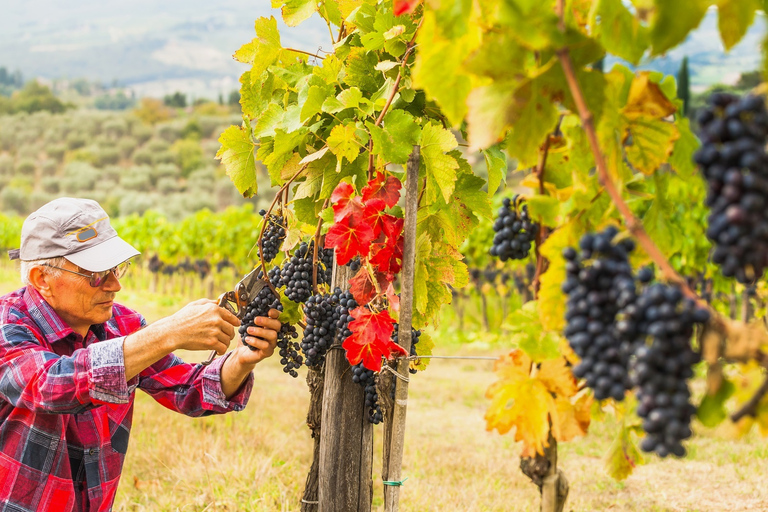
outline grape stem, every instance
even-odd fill
[[[313,271],[312,278],[313,290],[314,294],[318,294],[317,277],[318,252],[321,229],[323,222],[323,218],[319,217],[314,237],[313,265]],[[322,211],[326,209],[331,198],[327,198],[324,203],[321,210]]]
[[[306,51],[298,49],[290,48],[284,48],[285,50],[297,53],[303,54],[314,57],[320,60],[323,60],[324,58],[316,54]]]

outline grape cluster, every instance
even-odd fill
[[[368,412],[368,421],[375,425],[381,423],[383,419],[383,415],[379,401],[378,392],[376,386],[376,375],[374,371],[365,368],[362,362],[352,367],[352,378],[353,382],[357,383],[364,387],[365,393],[365,406]]]
[[[322,284],[322,283],[330,285],[332,284],[332,279],[334,256],[334,248],[326,248],[319,251],[318,283],[318,284]]]
[[[601,400],[611,397],[618,401],[623,400],[626,389],[631,389],[631,382],[627,371],[631,347],[622,344],[620,333],[614,328],[617,312],[635,300],[635,284],[628,256],[635,246],[631,239],[625,239],[613,244],[613,239],[619,231],[614,227],[608,227],[601,233],[584,235],[580,241],[580,254],[573,248],[565,248],[563,255],[566,260],[567,278],[561,288],[568,296],[566,317],[567,323],[564,333],[574,351],[582,360],[572,371],[577,378],[585,378],[587,386],[593,389],[596,398]]]
[[[339,301],[339,291],[338,287],[333,294],[320,294],[309,297],[304,306],[306,325],[301,343],[301,348],[306,357],[306,365],[312,367],[319,366],[324,362],[327,351],[333,343],[336,331],[335,327],[338,321],[337,308]]]
[[[722,273],[728,277],[734,277],[741,283],[750,283],[761,277],[768,262],[768,172],[768,158],[765,147],[768,136],[768,114],[763,96],[748,95],[742,98],[728,93],[714,93],[709,98],[707,108],[703,109],[697,119],[700,128],[701,148],[694,154],[694,160],[700,167],[708,183],[708,193],[705,204],[710,208],[706,236],[716,244],[711,256],[713,262],[721,266]]]
[[[350,314],[351,311],[359,306],[350,291],[341,292],[337,287],[338,297],[339,297],[335,312],[336,324],[335,326],[336,338],[339,343],[342,343],[352,334],[348,327],[353,318]]]
[[[268,223],[263,235],[261,242],[261,246],[263,251],[262,255],[265,262],[271,262],[278,253],[283,240],[286,238],[285,224],[284,217],[270,214],[267,220]],[[262,217],[266,216],[266,210],[261,209],[259,213]]]
[[[512,200],[508,198],[503,198],[503,206],[499,209],[497,217],[493,227],[495,234],[490,254],[498,257],[503,261],[510,259],[525,259],[528,255],[539,230],[539,225],[531,220],[528,213],[527,205],[522,201],[517,201],[517,196]]]
[[[283,310],[279,298],[275,296],[269,287],[264,287],[246,308],[239,329],[242,344],[253,350],[257,350],[246,342],[247,328],[254,325],[254,319],[259,316],[266,317],[270,309]],[[295,327],[287,323],[283,323],[279,332],[277,344],[284,372],[294,377],[298,376],[297,370],[302,364],[302,356],[298,353],[299,345],[294,341],[298,336]]]
[[[278,286],[285,286],[285,294],[287,298],[295,302],[300,303],[305,302],[312,294],[313,288],[312,284],[313,274],[313,268],[312,264],[313,256],[310,250],[310,246],[302,242],[291,258],[286,260],[280,272],[281,278]]]
[[[709,318],[708,310],[699,308],[692,300],[684,298],[678,286],[655,283],[645,288],[636,300],[632,316],[633,324],[627,333],[642,337],[643,343],[637,346],[631,368],[632,383],[638,388],[637,394],[638,404],[637,415],[644,419],[642,426],[647,435],[641,443],[641,449],[647,452],[655,452],[663,458],[671,453],[681,458],[687,452],[680,442],[691,436],[690,420],[697,408],[690,403],[691,394],[686,381],[693,376],[692,366],[700,361],[700,355],[692,350],[690,343],[694,324],[707,322]]]
[[[411,343],[410,352],[409,356],[418,356],[416,349],[416,345],[419,341],[421,335],[421,331],[412,328]],[[398,333],[399,335],[399,323],[394,323],[394,329],[392,335],[392,342],[399,344]],[[417,370],[414,368],[409,368],[409,372],[413,374],[417,373]]]

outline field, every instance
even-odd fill
[[[304,423],[309,397],[302,372],[297,380],[283,374],[275,357],[257,367],[255,391],[245,412],[195,420],[169,412],[142,393],[137,394],[132,438],[114,511],[297,511],[311,459],[312,440]],[[483,392],[494,379],[491,361],[463,360],[434,360],[429,369],[411,380],[403,474],[408,479],[401,491],[401,511],[535,511],[539,502],[537,489],[519,472],[519,450],[512,436],[486,432],[483,417],[487,404]],[[726,428],[707,430],[698,425],[696,437],[688,443],[690,455],[685,461],[650,458],[623,482],[616,482],[604,473],[602,458],[612,440],[617,425],[608,421],[594,424],[588,436],[560,446],[560,463],[571,485],[566,510],[679,511],[768,510],[768,490],[757,483],[768,477],[768,444],[754,433],[738,441],[732,440]],[[126,280],[122,302],[143,312],[150,321],[175,311],[188,297],[152,295],[141,290],[141,284]],[[436,339],[439,355],[499,355],[505,348],[462,344],[446,335]],[[383,510],[380,479],[381,427],[375,427],[374,510]],[[17,287],[18,277],[9,265],[0,268],[0,292],[4,293]],[[201,360],[205,354],[182,354],[188,361]]]

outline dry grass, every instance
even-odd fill
[[[257,367],[255,388],[247,409],[240,413],[192,420],[166,410],[142,393],[137,393],[132,438],[114,510],[118,511],[297,511],[312,456],[312,441],[304,423],[309,398],[303,372],[297,380],[284,375],[275,357]],[[510,436],[486,432],[483,417],[487,404],[483,392],[494,379],[490,362],[434,360],[429,369],[411,378],[403,475],[409,477],[400,494],[401,511],[536,511],[539,503],[537,490],[519,471],[519,448]],[[727,426],[712,431],[697,426],[697,436],[688,443],[689,455],[685,460],[661,460],[653,456],[622,483],[606,476],[602,459],[617,428],[611,420],[593,424],[589,436],[560,446],[560,463],[571,485],[566,511],[768,511],[768,489],[760,484],[768,479],[768,444],[754,433],[740,440],[731,440]],[[186,299],[128,293],[128,286],[121,294],[123,303],[137,307],[151,320],[171,312]],[[463,345],[447,340],[437,340],[440,354],[499,354],[505,349]],[[380,476],[381,458],[381,427],[375,427],[374,510],[383,510]],[[14,288],[19,280],[0,267],[0,293]],[[200,360],[206,354],[187,354],[189,360]]]

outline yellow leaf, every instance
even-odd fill
[[[650,80],[649,76],[649,72],[639,72],[631,83],[628,100],[622,112],[625,116],[631,119],[641,116],[647,116],[659,119],[666,117],[676,112],[677,108],[664,94],[658,85]]]
[[[593,399],[591,393],[584,392],[574,400],[558,396],[556,399],[556,413],[552,423],[553,436],[560,442],[566,442],[576,437],[586,435],[591,421],[591,406]]]
[[[550,414],[555,413],[555,400],[540,379],[530,377],[531,359],[520,350],[514,350],[507,356],[502,357],[495,365],[495,370],[501,379],[489,387],[485,396],[491,400],[491,404],[485,416],[487,430],[497,429],[500,434],[505,434],[515,427],[515,440],[524,442],[523,450],[529,454],[533,451],[542,454],[548,443]]]
[[[569,398],[577,393],[577,383],[569,367],[566,366],[566,359],[562,357],[554,359],[546,360],[541,363],[540,370],[536,376],[546,387],[551,392],[561,397]]]

